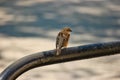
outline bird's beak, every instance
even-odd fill
[[[70,31],[71,32],[72,32],[71,28]]]

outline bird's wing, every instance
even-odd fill
[[[57,37],[56,40],[56,48],[62,48],[64,40],[63,33],[61,32],[59,32]]]

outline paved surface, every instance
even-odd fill
[[[1,72],[10,64],[16,60],[24,56],[37,52],[53,49],[55,48],[55,38],[58,32],[61,28],[65,26],[69,26],[71,27],[73,31],[71,37],[69,46],[83,45],[84,44],[102,42],[113,41],[120,40],[120,1],[118,0],[10,0],[12,1],[5,0],[1,0],[0,3],[0,72]],[[59,80],[63,79],[68,80],[119,80],[120,78],[120,55],[113,55],[115,56],[111,56],[91,59],[71,62],[53,65],[43,67],[34,69],[27,72],[18,78],[17,80]]]

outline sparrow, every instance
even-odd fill
[[[56,55],[59,55],[61,53],[61,49],[64,48],[66,48],[68,46],[68,42],[70,37],[70,32],[72,32],[72,30],[68,27],[66,27],[62,29],[58,34],[56,40]]]

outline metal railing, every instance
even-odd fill
[[[90,44],[81,46],[71,47],[63,49],[62,48],[62,53],[58,56],[55,55],[55,50],[46,51],[33,54],[32,54],[28,56],[26,56],[18,60],[6,68],[0,75],[0,80],[13,80],[17,79],[20,75],[29,70],[37,67],[53,64],[64,62],[72,61],[77,60],[92,58],[94,58],[102,56],[106,56],[116,54],[120,54],[120,41],[114,41],[114,42],[98,43],[94,44]]]

